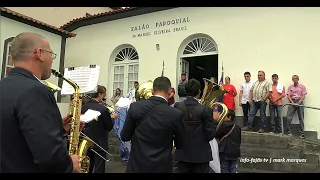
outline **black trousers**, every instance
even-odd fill
[[[179,161],[178,164],[178,173],[209,173],[210,171],[209,166],[209,162],[205,163],[195,163],[183,162]]]
[[[244,119],[244,127],[246,127],[248,122],[248,115],[250,111],[250,105],[248,101],[246,104],[242,104],[242,107]]]
[[[90,149],[88,152],[89,159],[90,157],[90,162],[89,173],[105,173],[105,160],[104,160],[92,151]],[[102,151],[101,153],[101,151],[97,151],[100,155],[106,158],[106,153]],[[94,150],[96,150],[95,148]]]

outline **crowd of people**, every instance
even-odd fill
[[[218,145],[221,170],[222,173],[236,173],[237,161],[240,156],[241,129],[235,122],[235,109],[234,98],[237,94],[236,89],[230,83],[230,78],[226,77],[226,83],[221,85],[228,91],[223,98],[229,110],[221,126],[217,128],[220,113],[217,108],[212,109],[199,103],[202,90],[200,82],[195,79],[187,80],[184,73],[178,87],[179,100],[175,103],[174,98],[175,91],[167,77],[161,76],[156,78],[153,82],[152,95],[149,99],[131,103],[121,133],[121,140],[126,141],[131,141],[131,150],[126,172],[131,173],[208,173],[212,171],[208,163],[213,160],[211,147],[209,142],[216,140]],[[11,45],[11,54],[15,67],[9,72],[8,76],[0,81],[1,125],[1,163],[0,172],[5,173],[35,173],[39,172],[74,173],[81,172],[80,157],[76,154],[70,155],[64,143],[65,136],[70,130],[70,116],[62,118],[52,91],[40,81],[50,78],[52,61],[56,56],[52,51],[48,40],[43,36],[33,33],[21,33],[15,37]],[[239,96],[241,105],[246,112],[248,121],[243,130],[251,130],[252,123],[257,110],[260,109],[261,117],[261,128],[265,127],[265,110],[268,98],[270,102],[269,106],[279,116],[280,112],[281,100],[285,95],[285,88],[278,83],[278,75],[272,75],[273,84],[266,80],[264,71],[258,71],[258,81],[251,82],[249,72],[244,73],[246,82],[241,86]],[[108,150],[108,132],[112,130],[117,115],[112,113],[103,105],[107,90],[104,86],[98,85],[97,92],[89,95],[90,99],[82,105],[81,114],[90,109],[99,111],[101,115],[96,119],[85,125],[81,125],[80,131],[84,132],[87,136],[104,149]],[[287,89],[287,98],[294,104],[302,104],[306,93],[305,87],[298,83],[299,77],[295,74],[292,78],[294,84]],[[87,152],[91,162],[89,172],[98,173],[105,173],[105,162],[100,156],[107,156],[105,152],[95,146],[93,150],[99,154]],[[300,121],[301,136],[303,139],[303,109],[291,105],[288,110],[289,123],[297,109]],[[119,88],[113,98],[115,104],[121,95]],[[290,128],[288,124],[288,130],[290,135]],[[139,86],[137,81],[135,88]],[[275,126],[273,132],[277,132]]]

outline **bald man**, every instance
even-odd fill
[[[22,33],[15,37],[11,45],[11,54],[15,67],[9,72],[8,76],[0,81],[0,92],[1,116],[0,120],[1,136],[1,173],[38,173],[42,172],[47,173],[51,172],[58,173],[64,173],[79,172],[79,156],[69,156],[66,147],[63,142],[63,129],[68,130],[68,127],[64,125],[53,94],[49,88],[39,81],[50,78],[52,61],[56,58],[56,54],[52,51],[49,43],[47,39],[40,35],[32,33]]]

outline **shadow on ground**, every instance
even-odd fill
[[[108,162],[107,161],[106,166],[105,172],[108,173],[124,173],[126,169],[126,163],[122,162],[118,162],[110,161],[112,162]]]

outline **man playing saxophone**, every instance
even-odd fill
[[[84,130],[86,135],[100,146],[106,150],[108,150],[108,132],[113,129],[114,122],[111,117],[108,109],[104,105],[100,104],[102,101],[102,99],[106,97],[106,87],[98,85],[96,94],[95,92],[88,95],[92,98],[86,103],[82,107],[81,113],[83,114],[89,109],[97,111],[101,113],[97,120],[93,120],[86,125]],[[90,161],[89,173],[105,173],[105,160],[100,157],[96,154],[89,150],[88,154]],[[98,146],[94,146],[93,150],[100,154],[101,156],[105,157],[108,155],[102,150]]]
[[[11,45],[11,56],[15,66],[10,72],[8,76],[0,81],[0,92],[1,116],[0,120],[1,128],[1,167],[0,171],[3,173],[37,173],[41,172],[50,173],[48,172],[63,173],[80,172],[79,165],[79,157],[75,155],[69,157],[67,149],[63,142],[64,126],[66,132],[68,129],[68,117],[63,121],[52,91],[39,80],[47,80],[51,75],[51,69],[52,61],[56,58],[56,54],[52,52],[48,40],[42,36],[34,33],[22,33],[15,37]]]

